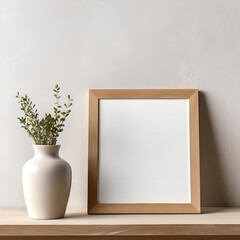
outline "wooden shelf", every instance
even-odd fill
[[[29,219],[25,210],[13,209],[0,209],[0,237],[7,236],[92,236],[175,236],[201,236],[212,235],[216,236],[231,235],[240,235],[240,208],[202,208],[202,214],[156,214],[134,215],[88,215],[74,211],[67,212],[65,219],[51,220],[33,220]]]

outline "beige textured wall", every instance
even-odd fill
[[[63,88],[62,95],[70,93],[74,99],[74,106],[66,127],[59,141],[62,145],[61,155],[73,166],[73,185],[69,205],[85,209],[86,205],[87,182],[88,102],[88,88],[197,88],[201,91],[200,98],[201,162],[202,200],[203,206],[240,206],[240,112],[239,108],[240,96],[240,1],[234,0],[65,0],[0,0],[0,206],[24,206],[21,182],[21,169],[26,160],[32,156],[32,143],[20,127],[16,119],[20,112],[14,96],[17,91],[29,94],[43,112],[50,110],[52,101],[51,90],[56,82]]]

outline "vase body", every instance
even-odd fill
[[[22,175],[23,186],[24,196],[29,217],[35,219],[53,219],[60,218],[64,217],[69,196],[70,192],[72,174],[70,165],[65,161],[59,157],[59,153],[60,145],[35,145],[33,146],[35,153],[34,157],[26,162],[23,168]]]

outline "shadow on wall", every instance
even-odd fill
[[[225,206],[229,206],[228,192],[226,187],[226,183],[224,177],[224,170],[221,165],[222,160],[217,144],[217,140],[215,137],[213,129],[213,123],[211,120],[211,116],[207,106],[207,101],[205,93],[200,92],[199,96],[200,118],[200,142],[201,176],[201,202],[202,206],[214,206],[218,207]]]

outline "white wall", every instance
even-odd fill
[[[52,89],[56,82],[61,86],[64,98],[69,92],[74,99],[73,111],[66,123],[66,127],[59,140],[62,145],[61,155],[70,163],[73,169],[73,182],[69,206],[82,208],[86,208],[87,186],[88,104],[88,88],[197,88],[202,92],[200,96],[202,204],[206,206],[240,206],[240,109],[240,1],[234,0],[89,0],[0,0],[0,161],[0,206],[20,207],[24,205],[21,183],[21,167],[33,154],[32,143],[15,118],[21,114],[15,96],[16,92],[27,93],[37,105],[42,113],[50,110],[53,102]]]

